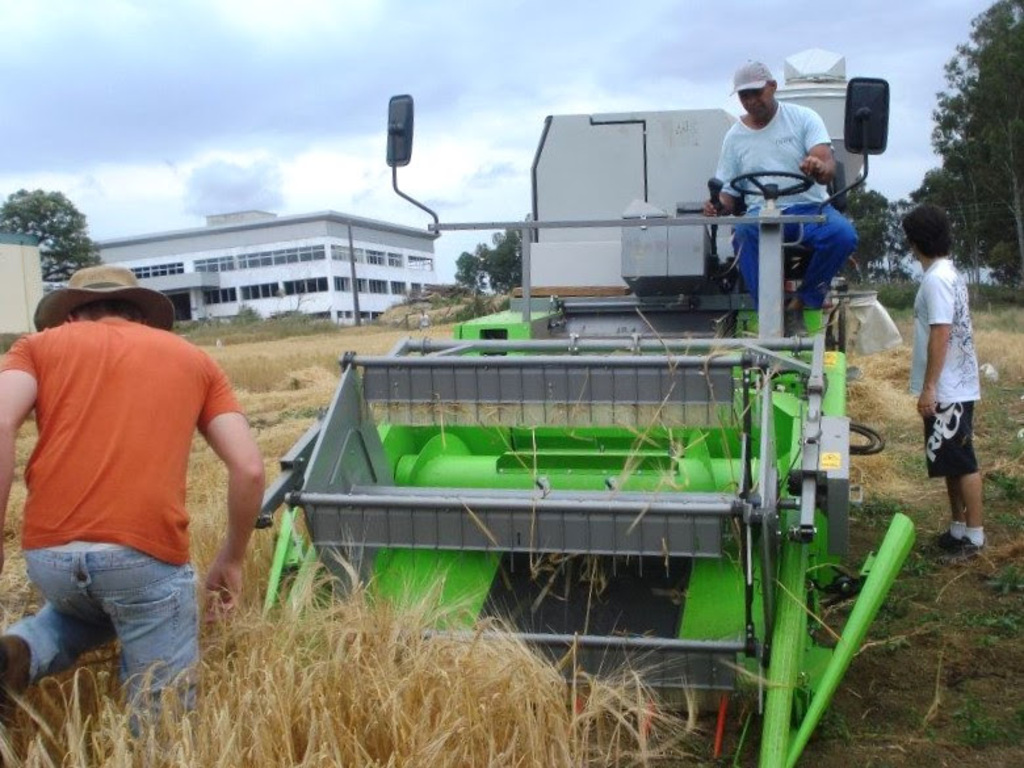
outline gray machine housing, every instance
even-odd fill
[[[580,221],[621,218],[663,219],[700,212],[703,201],[709,198],[708,181],[715,176],[723,138],[738,118],[723,109],[707,109],[550,116],[546,121],[533,164],[533,220],[538,221]],[[751,306],[734,271],[731,279],[723,279],[731,264],[730,229],[725,221],[705,227],[555,228],[537,231],[530,266],[530,280],[537,294],[559,294],[561,288],[575,286],[577,296],[581,272],[590,287],[631,294],[640,301],[683,297],[700,298],[703,308],[728,309]],[[786,59],[784,84],[777,93],[777,99],[806,106],[820,113],[832,138],[837,159],[848,177],[859,172],[859,160],[843,149],[843,108],[846,91],[845,60],[839,55],[813,48]]]

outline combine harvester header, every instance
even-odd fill
[[[344,580],[347,563],[377,595],[396,601],[434,599],[458,609],[437,632],[470,632],[483,616],[500,616],[529,642],[558,659],[571,652],[576,672],[601,675],[627,664],[644,671],[656,689],[757,690],[761,718],[761,767],[793,766],[831,698],[914,541],[910,519],[897,514],[878,552],[855,579],[839,566],[848,546],[850,423],[846,415],[845,303],[849,294],[836,291],[827,314],[807,313],[811,336],[783,337],[782,310],[789,261],[807,257],[782,242],[782,225],[817,220],[814,216],[786,216],[773,204],[780,186],[770,173],[754,179],[768,200],[760,216],[735,218],[761,227],[759,313],[718,245],[730,220],[697,216],[730,117],[719,110],[548,118],[534,164],[534,221],[451,225],[397,188],[397,169],[412,158],[413,101],[401,95],[390,102],[387,155],[396,191],[432,215],[431,231],[517,229],[523,234],[523,286],[512,310],[461,324],[452,340],[406,340],[385,357],[345,354],[340,385],[326,415],[282,460],[283,473],[264,501],[263,526],[285,502],[268,604],[278,600],[284,571],[319,560]],[[868,155],[885,150],[889,85],[878,79],[856,78],[842,85],[845,149],[864,163],[857,185],[866,177]],[[860,593],[838,642],[818,644],[809,624],[825,595]],[[301,508],[309,540],[295,525]],[[585,272],[585,287],[570,281]]]

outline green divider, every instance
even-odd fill
[[[782,560],[779,571],[779,588],[777,592],[775,624],[767,683],[768,687],[762,730],[760,768],[782,768],[785,764],[791,728],[794,695],[804,653],[804,645],[807,635],[807,623],[805,577],[809,555],[807,545],[786,542],[782,548]]]
[[[816,691],[807,713],[790,745],[786,765],[790,768],[795,765],[810,736],[830,702],[854,656],[860,647],[873,620],[891,588],[901,567],[913,544],[915,537],[913,524],[909,518],[901,513],[896,513],[855,605],[833,654],[832,659],[822,676],[820,685]]]
[[[265,613],[271,610],[280,600],[280,590],[283,577],[286,572],[295,571],[300,573],[311,568],[316,559],[314,550],[297,528],[296,521],[299,512],[298,508],[290,507],[281,514],[279,529],[270,571],[263,609]]]

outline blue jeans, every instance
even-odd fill
[[[181,706],[190,709],[195,705],[195,666],[198,661],[198,611],[195,573],[190,565],[172,566],[126,546],[93,551],[25,550],[29,578],[48,601],[37,614],[20,620],[6,631],[25,640],[31,651],[30,682],[69,668],[82,653],[115,639],[121,642],[120,679],[127,687],[135,730],[138,716],[159,713],[161,691],[170,687],[178,695]]]
[[[813,254],[808,265],[801,285],[797,292],[805,307],[812,309],[821,308],[833,279],[856,249],[858,242],[857,233],[850,222],[831,206],[826,206],[822,212],[827,220],[822,223],[804,223],[801,237],[800,224],[788,224],[783,227],[784,243],[794,243],[798,238],[813,249]],[[733,247],[738,257],[739,267],[756,307],[758,294],[759,227],[753,224],[742,224],[734,226]],[[815,204],[799,204],[786,207],[784,213],[794,215],[810,215],[817,214],[819,206]]]

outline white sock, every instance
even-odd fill
[[[966,533],[966,522],[954,521],[950,525],[949,532],[954,538],[961,539],[965,537]]]
[[[985,542],[984,530],[983,527],[978,527],[974,528],[970,527],[965,527],[965,536],[971,543],[979,547],[984,546]]]

